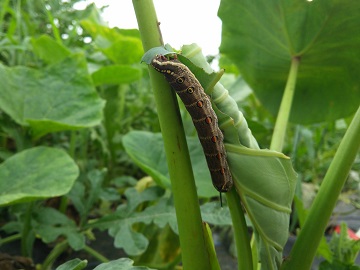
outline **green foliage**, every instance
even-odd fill
[[[133,261],[127,258],[123,258],[116,260],[106,263],[104,263],[93,269],[96,270],[118,270],[122,269],[127,270],[154,270],[154,269],[146,267],[140,266],[133,266]]]
[[[133,261],[130,259],[126,258],[122,258],[120,259],[101,264],[95,268],[93,269],[96,270],[152,270],[154,269],[146,267],[140,266],[133,266]],[[74,259],[72,260],[67,262],[63,264],[56,268],[56,270],[80,270],[84,269],[87,265],[87,261],[86,260],[82,261],[78,259]]]
[[[73,259],[63,264],[56,268],[56,270],[80,270],[84,269],[87,265],[87,261],[85,260],[81,261],[80,259]]]
[[[128,154],[134,161],[141,168],[154,179],[155,182],[160,186],[170,188],[170,182],[168,170],[166,165],[166,161],[164,149],[164,144],[161,135],[147,132],[133,131],[127,134],[123,139],[124,147]],[[195,178],[199,196],[207,198],[217,196],[218,192],[213,187],[211,182],[209,181],[210,175],[206,165],[206,161],[201,147],[197,138],[191,136],[187,141],[190,151],[190,156],[192,160],[192,164],[195,172]]]
[[[34,214],[33,221],[32,225],[35,233],[46,243],[53,243],[60,236],[66,237],[71,248],[75,250],[79,250],[84,248],[85,244],[85,236],[79,232],[77,227],[74,221],[70,219],[65,215],[52,208],[40,208]]]
[[[356,240],[349,238],[347,225],[343,222],[341,225],[340,234],[334,233],[331,239],[329,244],[332,251],[333,256],[329,260],[322,262],[319,269],[352,269],[350,270],[360,269],[360,267],[355,265],[355,261],[359,253],[360,249],[360,240]]]
[[[0,165],[0,190],[0,205],[13,204],[13,203],[26,202],[43,198],[59,196],[66,194],[70,189],[77,177],[79,172],[77,167],[73,160],[63,151],[58,149],[45,147],[35,147],[17,154],[8,159]]]
[[[175,101],[171,89],[161,89],[156,109],[146,65],[139,62],[143,53],[142,43],[148,34],[158,42],[157,25],[145,20],[145,25],[154,27],[155,31],[147,30],[140,35],[137,29],[126,30],[108,27],[101,18],[101,11],[92,4],[80,11],[72,6],[81,0],[61,1],[19,1],[5,0],[0,3],[0,157],[0,195],[1,245],[20,239],[23,255],[31,256],[36,239],[53,248],[40,267],[48,270],[65,250],[84,251],[103,263],[94,269],[152,269],[132,264],[171,270],[180,262],[198,263],[205,252],[213,268],[218,266],[208,225],[202,225],[199,218],[213,226],[234,226],[240,269],[249,240],[238,236],[242,207],[246,208],[256,235],[263,260],[275,265],[280,262],[282,247],[287,237],[289,212],[295,177],[290,160],[283,154],[267,150],[253,150],[239,146],[227,145],[228,156],[238,193],[225,195],[230,208],[210,199],[219,195],[212,186],[206,163],[191,120],[180,104],[182,117],[188,135],[187,140],[198,194],[204,203],[200,206],[194,189],[189,184],[190,177],[179,177],[181,181],[175,187],[170,176],[174,163],[184,172],[190,163],[176,158],[175,151],[180,150],[180,156],[186,152],[179,130],[179,113],[173,107]],[[275,120],[265,107],[274,114],[277,110],[291,59],[297,56],[301,59],[292,120],[301,123],[328,120],[333,121],[309,126],[290,126],[284,152],[289,153],[303,180],[319,186],[351,120],[335,121],[354,112],[359,103],[356,78],[358,62],[358,38],[348,33],[356,31],[358,4],[317,1],[313,3],[275,1],[256,3],[223,0],[219,12],[224,24],[221,63],[228,68],[221,81],[225,88],[217,84],[222,71],[208,75],[198,66],[199,46],[183,47],[183,52],[191,61],[187,62],[213,99],[227,142],[257,148],[257,143],[263,148],[269,147]],[[360,246],[342,235],[333,237],[334,254],[333,261],[326,243],[320,244],[319,253],[330,262],[323,263],[324,269],[357,269],[352,264]],[[88,242],[94,240],[94,230],[106,230],[113,238],[113,247],[122,249],[132,258],[109,261],[96,250],[89,247]],[[57,269],[84,269],[88,262],[77,259],[61,265]],[[152,14],[145,1],[139,1],[145,8],[141,20]],[[308,15],[302,36],[297,28],[304,22],[304,14]],[[274,16],[277,6],[282,6],[284,17]],[[305,211],[297,205],[301,225]],[[226,88],[234,99],[221,98]],[[174,147],[164,154],[169,145],[169,136]],[[173,158],[167,168],[165,156]],[[242,229],[246,235],[248,230],[244,221]],[[283,37],[286,26],[289,40]],[[339,12],[328,14],[335,7]],[[163,125],[164,114],[169,121]],[[159,134],[161,120],[163,136]],[[198,222],[194,222],[198,207]],[[244,16],[238,16],[240,7]]]
[[[30,126],[34,138],[38,138],[48,133],[57,131],[90,127],[99,124],[102,118],[102,110],[104,103],[97,95],[88,74],[84,57],[80,55],[73,55],[72,57],[66,58],[56,64],[39,71],[25,67],[21,67],[7,68],[0,65],[0,79],[3,83],[0,99],[1,101],[0,107],[19,124],[23,126]]]
[[[277,113],[286,82],[291,60],[295,58],[299,59],[300,66],[290,121],[298,123],[307,124],[324,121],[333,120],[353,114],[358,107],[360,100],[358,73],[360,54],[358,36],[353,34],[358,30],[360,6],[359,2],[334,0],[330,1],[303,1],[299,0],[285,1],[281,0],[271,1],[250,1],[222,0],[219,11],[219,15],[223,23],[222,40],[220,51],[232,60],[262,103],[273,115]]]

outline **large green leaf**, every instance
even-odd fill
[[[24,202],[39,199],[64,195],[70,190],[79,173],[79,169],[73,160],[62,150],[45,147],[36,147],[19,153],[8,159],[0,165],[0,205],[4,205],[19,202]]]
[[[126,151],[136,164],[156,181],[159,186],[170,188],[170,182],[165,155],[164,146],[161,134],[156,134],[148,132],[135,131],[131,131],[123,137],[123,143]],[[198,138],[192,137],[188,137],[187,141],[194,172],[196,184],[198,191],[198,195],[201,197],[211,197],[218,196],[218,192],[214,188],[212,184],[210,175],[202,148]]]
[[[289,221],[289,216],[291,212],[291,205],[294,195],[297,176],[292,167],[291,159],[282,154],[274,151],[266,150],[259,150],[231,145],[226,145],[228,156],[229,165],[231,169],[235,185],[244,206],[250,218],[256,233],[259,239],[259,250],[263,269],[276,269],[280,266],[282,259],[282,251],[288,237]]]
[[[87,64],[83,55],[73,55],[61,61],[42,70],[37,70],[22,66],[9,68],[0,64],[0,79],[1,83],[0,100],[0,108],[8,114],[18,123],[25,126],[31,126],[34,137],[39,137],[50,132],[88,127],[99,124],[102,118],[102,109],[105,103],[99,97],[87,72]]]
[[[219,11],[219,15],[223,23],[221,53],[225,54],[231,58],[263,104],[276,116],[278,110],[289,71],[291,58],[296,57],[300,59],[295,95],[290,120],[299,123],[310,123],[335,119],[347,116],[355,112],[359,105],[360,99],[360,82],[359,78],[360,68],[360,1],[344,0],[317,0],[313,1],[297,0],[222,0]]]

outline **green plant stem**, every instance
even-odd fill
[[[31,230],[31,224],[32,212],[34,204],[34,202],[30,202],[28,205],[27,210],[25,216],[24,224],[22,232],[21,249],[23,257],[24,256],[30,256],[32,250],[28,250],[28,245],[27,245],[29,237],[29,234]]]
[[[179,235],[182,252],[182,262],[185,270],[197,269],[198,270],[206,270],[211,269],[208,255],[206,251],[205,240],[196,190],[188,149],[179,110],[178,104],[174,93],[161,74],[157,73],[154,69],[149,68],[150,77],[157,107],[158,115],[163,137],[167,161],[170,177],[179,231]],[[152,0],[133,0],[134,7],[145,52],[151,48],[163,45],[158,22]]]
[[[75,155],[76,143],[79,136],[78,133],[78,131],[70,131],[70,141],[69,145],[68,154],[74,159],[75,159]],[[60,201],[59,210],[60,212],[65,214],[66,212],[67,207],[68,203],[68,199],[66,196],[62,196]]]
[[[283,265],[281,269],[286,270],[297,270],[310,269],[313,260],[318,246],[326,228],[328,222],[343,186],[346,180],[352,165],[360,148],[360,106],[343,138],[325,177],[311,208],[296,242],[292,249],[289,258]]]
[[[295,91],[296,80],[298,71],[299,62],[299,58],[293,56],[292,60],[289,74],[285,89],[279,110],[274,130],[270,147],[271,150],[282,152],[284,140],[285,140],[286,130],[287,125],[291,110],[292,102]]]
[[[42,265],[42,270],[50,270],[53,263],[67,248],[68,246],[68,242],[69,241],[65,240],[56,245],[52,250],[48,256],[47,256]]]
[[[232,218],[234,235],[236,245],[236,249],[238,261],[238,270],[249,270],[253,269],[252,251],[250,244],[250,239],[244,213],[241,204],[239,203],[240,199],[234,187],[232,190],[226,193],[227,200]]]
[[[91,255],[91,256],[95,258],[99,261],[103,263],[109,262],[109,259],[108,259],[104,256],[95,250],[90,247],[86,245],[85,244],[84,251],[85,251]]]
[[[0,239],[0,246],[4,245],[8,243],[10,243],[17,240],[21,239],[21,235],[22,236],[19,232],[18,234],[13,235],[3,238]]]

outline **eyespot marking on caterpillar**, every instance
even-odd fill
[[[179,77],[176,79],[176,83],[180,84],[184,83],[185,79],[184,77]]]
[[[163,74],[168,82],[180,97],[191,116],[203,149],[210,172],[212,180],[214,186],[220,193],[229,191],[233,187],[233,182],[230,170],[226,158],[226,153],[223,141],[223,135],[218,125],[218,119],[213,109],[212,109],[210,100],[197,78],[191,72],[186,65],[182,64],[177,58],[173,59],[169,59],[162,55],[158,55],[151,61],[151,65],[159,72]]]
[[[187,90],[188,93],[191,94],[194,92],[194,88],[192,87],[188,87]]]

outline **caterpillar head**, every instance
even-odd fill
[[[154,59],[152,60],[151,64],[154,68],[156,70],[161,73],[170,81],[179,81],[180,85],[183,82],[180,77],[181,77],[184,71],[183,64],[175,58],[176,59],[168,59],[166,56],[162,55],[156,55]]]

